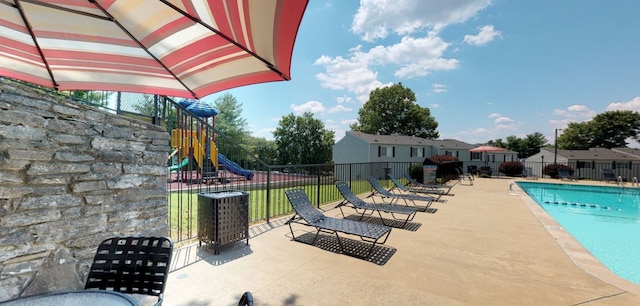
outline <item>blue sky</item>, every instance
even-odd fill
[[[310,111],[330,129],[335,131],[337,141],[344,136],[372,89],[399,82],[415,91],[418,104],[429,109],[439,125],[440,139],[452,138],[471,143],[481,143],[513,135],[520,137],[536,132],[542,133],[553,144],[554,129],[566,127],[567,123],[585,121],[602,112],[621,109],[640,110],[640,19],[636,16],[640,9],[640,2],[633,0],[566,0],[562,1],[540,0],[513,1],[503,0],[399,0],[325,1],[311,0],[300,27],[293,55],[291,81],[251,85],[204,97],[204,101],[213,102],[221,93],[231,93],[243,106],[243,116],[248,122],[253,136],[273,139],[272,133],[282,116]]]

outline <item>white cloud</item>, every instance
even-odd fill
[[[569,118],[573,118],[586,120],[591,118],[596,115],[596,112],[590,109],[585,105],[572,105],[565,109],[555,109],[552,114],[554,115],[561,116]]]
[[[443,93],[448,91],[447,88],[447,86],[443,84],[439,84],[436,83],[432,84],[432,91],[435,93]]]
[[[482,27],[477,35],[464,35],[464,41],[468,44],[476,46],[480,46],[484,45],[488,43],[496,38],[501,36],[501,32],[494,30],[493,25],[488,25]]]
[[[337,103],[341,104],[346,103],[351,103],[353,102],[353,98],[348,96],[341,96],[343,97],[339,97],[336,99]]]
[[[471,134],[484,134],[488,132],[489,130],[485,128],[476,128],[471,131]]]
[[[367,101],[370,91],[376,88],[386,86],[383,83],[377,80],[377,73],[368,68],[368,64],[358,51],[348,59],[338,56],[334,58],[322,55],[314,64],[324,66],[326,72],[316,74],[316,78],[321,81],[321,86],[327,88],[335,90],[346,90],[355,93],[359,101],[363,103]]]
[[[347,125],[351,125],[352,124],[357,123],[357,119],[349,119],[341,121],[341,124]]]
[[[339,104],[333,107],[328,110],[328,113],[345,112],[349,112],[353,110],[352,108],[349,108]]]
[[[636,111],[640,112],[640,96],[636,97],[629,101],[623,102],[616,102],[609,104],[606,108],[607,111],[622,110],[629,110]]]
[[[497,117],[494,121],[495,124],[501,124],[507,122],[514,122],[514,120],[508,117],[500,116],[501,117]]]
[[[377,88],[391,85],[393,83],[384,83],[378,80],[378,75],[373,66],[385,66],[390,64],[399,66],[394,75],[400,78],[410,78],[426,75],[432,71],[457,69],[459,63],[458,59],[447,59],[442,57],[449,44],[431,33],[425,37],[420,38],[404,37],[399,43],[389,46],[378,45],[367,51],[362,51],[360,46],[351,48],[349,56],[345,58],[341,56],[332,57],[324,55],[317,59],[314,64],[324,66],[325,72],[316,74],[316,78],[321,82],[321,86],[327,88],[335,90],[346,90],[355,94],[360,102],[367,102],[370,91]]]
[[[433,108],[439,108],[440,106],[440,104],[435,103],[437,104],[432,104],[430,105],[432,109]]]
[[[463,22],[474,16],[481,10],[490,5],[491,0],[450,0],[446,1],[438,0],[361,0],[360,6],[354,16],[351,31],[356,34],[361,35],[362,40],[371,42],[388,36],[391,31],[399,35],[407,35],[426,28],[430,28],[438,31],[450,24]]]
[[[325,111],[325,108],[321,102],[315,101],[309,101],[305,103],[300,105],[291,104],[290,108],[294,111],[294,113],[298,115],[302,114],[306,112],[317,113],[321,113]]]

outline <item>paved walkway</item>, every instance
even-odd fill
[[[292,241],[288,226],[283,224],[286,219],[251,227],[250,246],[237,242],[215,256],[193,244],[176,250],[163,305],[235,305],[244,291],[251,291],[257,305],[640,305],[640,286],[622,280],[604,268],[548,217],[544,211],[516,188],[510,190],[511,178],[478,178],[473,186],[458,185],[451,191],[456,195],[444,197],[447,203],[434,203],[432,213],[418,213],[411,225],[411,230],[394,229],[385,245],[377,248],[370,261],[338,254],[330,237],[313,246]],[[339,210],[331,209],[325,212],[329,216],[341,217]],[[306,228],[298,228],[296,234],[305,237]]]

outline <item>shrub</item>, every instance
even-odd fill
[[[429,158],[431,161],[438,165],[443,163],[450,162],[458,161],[458,158],[448,155],[439,155],[437,154],[430,157]]]
[[[544,167],[543,172],[544,175],[547,175],[553,178],[559,178],[558,169],[565,169],[570,173],[568,174],[573,175],[574,171],[572,168],[567,165],[561,164],[549,164]]]
[[[413,164],[409,166],[408,172],[411,177],[419,182],[423,182],[423,175],[424,177],[423,170],[423,166],[420,164]]]
[[[522,174],[523,170],[524,167],[522,163],[517,161],[514,161],[510,162],[504,162],[499,165],[499,172],[504,173],[505,175],[513,177],[514,176],[518,176]]]

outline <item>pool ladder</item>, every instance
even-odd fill
[[[640,187],[640,184],[638,183],[638,179],[637,177],[633,177],[632,180],[632,186],[639,187]]]

